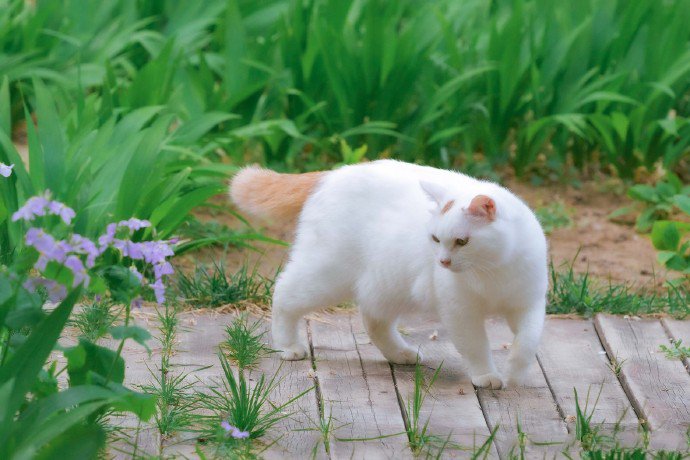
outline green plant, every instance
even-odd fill
[[[677,286],[686,283],[690,280],[690,240],[683,241],[683,235],[690,232],[690,222],[670,221],[656,221],[653,226],[651,236],[654,247],[658,250],[657,259],[662,264],[668,269],[679,273],[682,277],[668,281],[669,284]],[[690,199],[689,197],[688,207],[683,209],[690,216]]]
[[[690,347],[682,346],[682,339],[676,340],[671,340],[671,347],[664,345],[665,344],[660,345],[660,351],[664,352],[665,356],[669,359],[678,359],[682,361],[690,358]]]
[[[97,301],[95,300],[89,304],[83,306],[74,316],[70,323],[79,329],[81,335],[94,343],[99,339],[107,335],[110,329],[115,323],[122,310],[117,307],[107,300],[103,300]]]
[[[267,346],[262,340],[267,331],[260,331],[264,322],[259,318],[250,325],[246,313],[236,317],[230,325],[226,327],[226,331],[227,339],[222,345],[227,357],[241,369],[246,369],[256,365],[259,359],[275,351]]]
[[[573,212],[567,209],[562,202],[555,201],[546,206],[537,208],[535,213],[545,233],[548,234],[552,233],[556,229],[570,227],[572,224],[571,213]]]
[[[294,396],[282,404],[271,404],[269,398],[281,381],[277,379],[278,371],[268,380],[264,374],[259,375],[250,386],[248,377],[242,369],[236,374],[233,370],[228,359],[220,352],[219,357],[223,371],[223,378],[220,388],[211,388],[208,394],[200,395],[202,407],[214,414],[208,417],[206,426],[203,431],[203,437],[221,444],[235,444],[245,438],[254,439],[262,437],[269,428],[290,415],[286,410],[291,404],[312,390],[310,388]],[[235,432],[228,427],[236,429],[239,434],[235,437]]]
[[[643,209],[636,218],[636,228],[638,232],[647,233],[651,231],[655,222],[666,220],[677,210],[690,214],[690,186],[685,186],[677,176],[669,172],[663,180],[658,182],[654,185],[638,184],[631,187],[628,191],[628,196],[643,205]],[[638,206],[630,206],[618,209],[609,217],[614,218],[637,210]]]
[[[228,276],[225,271],[223,264],[213,261],[212,272],[200,265],[196,267],[194,273],[190,275],[180,274],[177,280],[177,288],[188,304],[200,307],[214,307],[246,301],[265,303],[270,299],[271,291],[274,281],[259,274],[256,265],[251,271],[246,263],[235,273]]]

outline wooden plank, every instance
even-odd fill
[[[659,345],[668,343],[668,338],[659,320],[637,320],[600,314],[595,319],[597,330],[609,356],[616,356],[619,362],[623,362],[620,376],[621,382],[638,414],[645,419],[647,428],[651,429],[651,448],[680,449],[686,448],[686,432],[690,426],[690,377],[680,361],[667,359],[659,350]]]
[[[607,435],[616,433],[616,439],[626,446],[633,446],[640,440],[638,435],[639,423],[637,417],[608,360],[596,332],[591,320],[547,318],[542,341],[543,345],[538,354],[538,359],[561,413],[565,418],[571,436],[575,434],[576,407],[574,389],[577,390],[580,406],[583,412],[587,406],[587,413],[592,415],[591,426],[598,426],[601,433]]]
[[[409,321],[414,327],[404,327],[404,333],[409,343],[419,346],[424,359],[422,364],[427,379],[431,378],[440,365],[441,369],[420,412],[420,423],[424,424],[429,419],[429,433],[445,440],[450,433],[450,441],[454,444],[448,446],[444,452],[444,458],[463,457],[483,445],[490,433],[475,391],[462,363],[462,358],[450,341],[447,332],[436,322],[415,316],[414,321]],[[407,407],[407,401],[412,398],[414,387],[414,366],[406,366],[394,365],[394,371],[397,387],[403,404]],[[498,458],[498,453],[493,444],[489,451],[489,458]]]
[[[265,374],[267,379],[276,375],[276,379],[279,383],[270,398],[272,403],[276,405],[282,405],[303,392],[309,392],[285,408],[285,412],[291,413],[290,417],[282,419],[267,434],[267,440],[276,440],[261,456],[266,459],[303,458],[327,458],[321,434],[316,428],[320,418],[317,397],[315,376],[310,359],[295,361],[283,361],[277,353],[268,356],[260,361],[257,370]],[[262,329],[265,333],[263,337],[269,347],[273,347],[270,332],[270,324],[264,320]],[[308,343],[306,321],[301,321],[300,326],[300,338],[304,343]],[[259,318],[254,317],[249,321],[254,321]]]
[[[490,429],[499,426],[496,438],[497,449],[501,458],[508,458],[512,453],[519,454],[518,439],[519,435],[517,427],[518,421],[522,431],[527,437],[528,441],[525,447],[525,455],[530,458],[552,457],[561,451],[568,437],[567,429],[535,357],[530,369],[525,387],[500,390],[478,389],[477,393]],[[510,344],[514,338],[505,322],[497,319],[489,319],[487,323],[487,332],[490,339],[493,356],[500,371],[506,371]],[[549,445],[537,445],[533,443],[549,443]]]
[[[682,342],[681,346],[685,348],[690,347],[690,320],[681,321],[663,317],[662,322],[670,338],[677,340],[681,340]],[[686,357],[683,361],[686,369],[690,373],[690,358]]]
[[[398,404],[391,372],[385,373],[386,362],[373,345],[364,342],[356,343],[350,324],[350,315],[329,315],[324,321],[310,320],[311,336],[316,370],[325,416],[332,416],[335,428],[330,443],[330,456],[335,459],[346,458],[376,459],[381,458],[411,458],[402,417]],[[367,441],[347,441],[344,439],[364,439],[396,434],[400,435]]]
[[[227,339],[226,328],[236,317],[233,313],[221,314],[210,312],[201,314],[190,312],[179,315],[181,329],[177,336],[179,342],[178,351],[171,361],[176,367],[184,367],[183,372],[192,372],[197,388],[203,391],[212,386],[219,385],[224,378],[217,354],[219,345]],[[309,392],[285,410],[293,415],[282,420],[268,432],[260,442],[268,447],[261,454],[261,458],[310,458],[315,451],[319,459],[326,455],[319,442],[321,434],[311,429],[318,420],[318,407],[314,392]],[[275,354],[260,361],[259,365],[251,371],[250,380],[262,373],[270,380],[277,372],[276,381],[280,382],[269,398],[272,403],[281,405],[302,392],[314,386],[310,360],[289,362],[280,360],[279,356]],[[194,436],[176,436],[164,444],[166,455],[185,455],[193,451],[196,440]],[[302,323],[302,336],[306,344],[306,323]],[[264,339],[270,347],[270,334],[265,334]],[[269,325],[263,325],[262,330],[267,331]]]

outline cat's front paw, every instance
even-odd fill
[[[407,365],[412,364],[416,364],[417,361],[422,362],[423,358],[421,352],[414,348],[410,347],[406,347],[398,350],[392,353],[386,353],[385,356],[388,361],[395,364]]]
[[[301,344],[295,344],[290,346],[285,347],[281,347],[280,353],[281,359],[290,361],[303,360],[307,355],[307,350],[305,346]]]
[[[473,376],[471,380],[474,386],[481,388],[494,389],[500,389],[504,386],[502,378],[498,373],[488,373],[483,375]]]

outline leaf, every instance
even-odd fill
[[[656,203],[659,199],[657,194],[655,188],[651,186],[643,184],[639,184],[632,187],[628,190],[628,196],[635,200],[647,202],[652,203]]]
[[[93,374],[100,376],[105,380],[111,380],[117,383],[121,383],[124,381],[125,367],[124,359],[112,350],[95,344],[81,337],[78,344],[75,348],[80,348],[84,351],[71,351],[68,355],[68,371],[70,378],[70,385],[80,385],[84,384],[99,383],[101,379],[93,380]],[[69,357],[74,357],[79,359],[69,360]]]
[[[0,386],[12,379],[15,382],[12,397],[6,409],[9,413],[14,414],[24,400],[26,394],[34,385],[38,377],[39,372],[57,341],[67,321],[75,303],[81,293],[81,289],[77,288],[69,293],[56,309],[34,329],[27,340],[10,357],[0,369]],[[2,438],[2,433],[9,431],[8,425],[12,422],[11,418],[0,421],[0,442]]]
[[[680,234],[675,222],[669,221],[658,221],[653,224],[651,236],[655,248],[659,250],[676,251],[678,248],[680,241]]]
[[[121,326],[111,327],[109,331],[114,340],[119,340],[132,339],[147,349],[148,353],[152,352],[146,343],[147,340],[151,339],[151,334],[145,329],[141,327],[133,325],[134,326]]]
[[[690,196],[684,195],[675,195],[673,198],[673,203],[681,210],[686,214],[690,216]]]

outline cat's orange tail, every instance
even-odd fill
[[[267,220],[289,222],[297,219],[305,202],[325,172],[315,172],[300,174],[282,174],[254,166],[249,166],[239,171],[230,182],[230,197],[239,209],[253,216]]]

